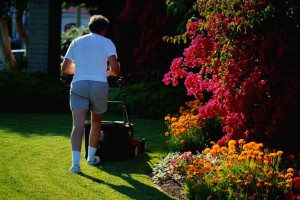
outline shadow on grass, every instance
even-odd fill
[[[136,158],[131,158],[125,159],[121,161],[103,161],[101,165],[97,168],[106,172],[114,176],[121,178],[125,181],[133,187],[131,187],[124,185],[117,185],[110,183],[106,182],[102,180],[81,172],[79,175],[88,179],[96,183],[105,184],[113,189],[118,192],[132,199],[162,199],[167,200],[176,199],[167,195],[156,187],[150,185],[146,185],[146,184],[137,180],[132,177],[132,174],[138,174],[151,175],[144,172],[151,172],[151,168],[148,163],[147,163],[150,159],[147,153],[145,153]]]
[[[70,136],[72,121],[70,114],[40,114],[34,113],[36,114],[16,113],[0,113],[0,129],[12,133],[21,135],[24,137],[29,137],[32,135],[46,135],[63,136],[68,137]]]

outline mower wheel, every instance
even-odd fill
[[[146,152],[147,150],[147,141],[144,141],[143,146],[143,151]]]
[[[143,138],[141,138],[140,141],[141,148],[141,152],[146,152],[147,150],[147,139]]]
[[[136,145],[131,145],[131,154],[133,157],[137,157],[139,153],[138,148],[138,146]]]

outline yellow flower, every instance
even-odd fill
[[[247,181],[246,182],[245,180],[244,185],[250,185],[251,183]]]
[[[278,176],[276,176],[280,179],[283,179],[285,177],[284,174],[278,174]]]
[[[287,173],[285,176],[285,178],[293,177],[293,173]]]
[[[269,156],[272,157],[276,157],[278,155],[275,153],[270,153]]]
[[[277,151],[277,156],[279,156],[283,155],[283,151]]]
[[[257,182],[256,187],[260,188],[264,186],[263,185],[262,183],[258,183]]]
[[[212,196],[208,196],[207,199],[208,200],[212,200],[214,198]]]
[[[243,139],[241,139],[237,142],[240,144],[244,144],[245,142],[245,140]]]
[[[285,187],[287,188],[289,188],[293,185],[289,184],[286,184]]]
[[[202,151],[207,154],[208,153],[210,152],[210,148],[206,148]]]
[[[294,173],[294,169],[292,168],[288,168],[287,171],[289,173]]]
[[[255,155],[259,155],[260,151],[256,150],[254,150],[253,153]]]
[[[228,154],[234,154],[235,152],[235,150],[233,149],[229,149]]]
[[[246,159],[246,157],[244,156],[238,156],[238,161],[245,161]]]
[[[170,116],[167,116],[163,119],[166,121],[170,121]]]
[[[215,168],[216,170],[217,171],[221,171],[223,169],[221,168],[223,167],[219,166]]]
[[[228,149],[226,147],[222,147],[220,148],[221,152],[226,153],[228,152]]]
[[[233,145],[237,144],[236,143],[236,141],[235,140],[231,140],[228,142],[228,146]]]
[[[180,142],[181,144],[185,142],[185,140],[180,140]]]
[[[212,149],[216,150],[220,148],[221,147],[217,144],[216,144],[214,145],[213,145]]]
[[[210,152],[210,153],[212,156],[216,156],[217,155],[217,151],[214,149],[213,148]]]
[[[246,175],[250,174],[249,173],[249,171],[245,170],[243,173]]]
[[[286,181],[287,184],[292,184],[292,179],[289,179],[287,180]]]
[[[166,138],[169,134],[168,130],[166,133],[165,131],[165,133]]]
[[[227,177],[232,179],[236,179],[236,176],[232,174],[228,174]]]
[[[270,187],[272,186],[272,183],[266,182],[265,181],[264,185]]]
[[[247,179],[250,180],[254,179],[253,178],[253,175],[249,174],[248,176],[247,174]]]
[[[272,178],[273,174],[273,171],[269,171],[267,175],[268,175],[268,178]]]
[[[200,186],[202,184],[198,183],[194,185],[193,186],[194,189]]]
[[[264,164],[268,165],[269,163],[269,161],[267,160],[262,161],[264,162]]]
[[[236,180],[235,183],[239,184],[243,183],[243,181],[239,179],[240,180]]]

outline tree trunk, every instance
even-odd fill
[[[16,8],[16,26],[18,34],[19,34],[23,41],[27,50],[28,40],[28,35],[25,29],[23,22],[23,14],[27,7],[28,1],[29,0],[16,0],[15,4]]]
[[[23,14],[22,12],[18,12],[17,16],[16,17],[16,25],[17,31],[21,37],[26,47],[27,50],[28,40],[28,35],[26,31],[22,20]]]
[[[6,20],[2,17],[0,17],[0,59],[1,59],[3,63],[5,68],[8,69],[15,70],[16,68],[16,61],[12,52],[9,35],[8,28]]]

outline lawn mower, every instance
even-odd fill
[[[129,118],[127,107],[125,99],[125,95],[122,88],[122,77],[118,77],[116,82],[121,93],[121,101],[108,101],[108,104],[116,104],[121,105],[118,107],[122,107],[123,113],[123,121],[102,121],[101,124],[102,129],[96,153],[96,155],[105,160],[118,160],[131,157],[136,157],[140,154],[146,151],[146,144],[147,140],[145,138],[135,139],[134,136],[134,127]],[[85,159],[88,155],[89,135],[91,126],[91,123],[88,119],[85,123],[84,135],[85,149]]]

